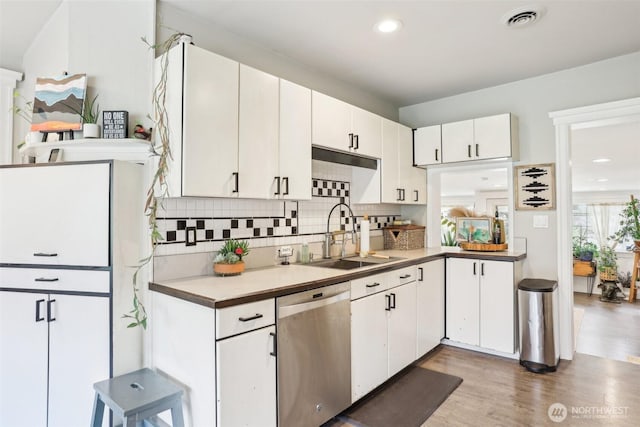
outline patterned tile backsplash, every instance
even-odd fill
[[[158,226],[165,239],[156,250],[156,256],[218,251],[226,238],[249,239],[251,247],[263,247],[322,241],[327,228],[327,216],[332,207],[340,202],[350,204],[350,190],[351,168],[347,166],[313,161],[312,199],[303,201],[230,199],[169,198],[163,201],[163,209],[158,215]],[[356,218],[356,229],[365,214],[370,216],[372,236],[381,235],[380,229],[400,217],[400,207],[393,205],[368,204],[351,206]],[[330,230],[351,230],[353,226],[348,211],[343,205],[333,211],[330,223]]]

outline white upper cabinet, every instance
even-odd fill
[[[233,195],[238,161],[238,111],[239,63],[189,44],[179,44],[168,53],[167,98],[166,103],[173,161],[170,166],[169,185],[170,196],[229,197]],[[161,57],[156,60],[156,70],[160,69]]]
[[[108,163],[96,164],[87,164],[5,168],[0,168],[0,192],[3,208],[0,214],[0,263],[21,264],[38,264],[88,266],[109,266],[109,221],[110,167]],[[9,209],[19,205],[20,209]]]
[[[275,197],[279,198],[300,200],[311,199],[311,173],[312,169],[311,156],[311,90],[291,82],[280,79],[280,127],[279,150],[279,173],[274,183],[276,187],[273,193]]]
[[[407,127],[383,118],[383,134],[381,178],[381,202],[386,203],[394,203],[415,204],[426,203],[426,174],[424,170],[413,167],[413,139],[412,130]]]
[[[381,158],[382,118],[372,113],[321,93],[313,91],[312,96],[312,144],[337,150],[354,153],[377,158]]]
[[[442,163],[442,152],[441,125],[435,125],[416,129],[414,133],[414,141],[413,143],[415,159],[415,164],[419,166],[433,165]]]
[[[518,140],[517,119],[512,115],[507,113],[498,115],[443,124],[442,129],[442,162],[447,163],[508,157],[518,159]]]
[[[240,64],[239,118],[238,168],[234,190],[239,197],[264,199],[272,197],[274,180],[278,173],[279,115],[279,78],[256,69]],[[221,152],[226,147],[218,147]]]

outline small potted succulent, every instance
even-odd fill
[[[221,276],[238,275],[242,273],[245,268],[243,257],[249,254],[248,241],[239,241],[234,239],[230,239],[225,242],[223,246],[218,252],[214,260],[214,273]]]

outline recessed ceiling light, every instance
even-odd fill
[[[591,161],[594,163],[604,163],[609,162],[612,160],[608,158],[598,158]]]
[[[608,179],[606,178],[600,178],[595,181],[597,182],[608,182]]]
[[[544,8],[533,6],[525,6],[510,11],[502,16],[502,22],[509,27],[514,28],[521,28],[529,25],[540,19],[544,13]]]
[[[387,19],[380,21],[376,24],[374,28],[379,32],[384,33],[392,33],[398,31],[402,26],[402,22],[398,20],[394,19]]]

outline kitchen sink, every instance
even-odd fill
[[[305,265],[320,267],[348,270],[373,265],[380,264],[401,259],[401,257],[390,257],[386,258],[380,257],[373,257],[371,256],[363,258],[356,256],[337,259],[325,259],[313,262]]]

